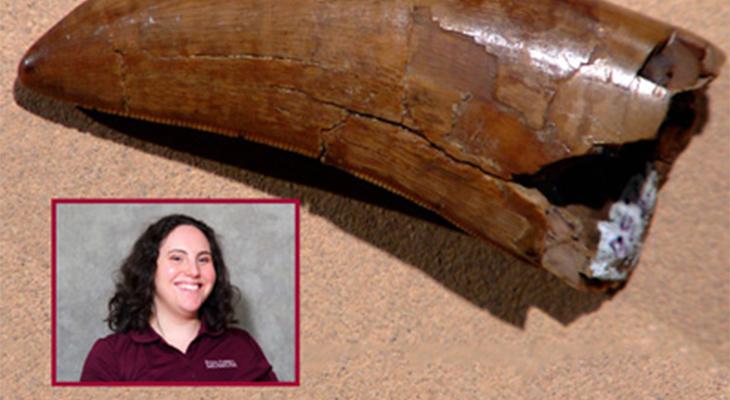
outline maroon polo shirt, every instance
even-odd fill
[[[169,345],[149,326],[144,330],[113,334],[96,341],[86,359],[80,381],[276,381],[277,377],[262,351],[253,338],[244,330],[231,328],[221,331],[210,331],[203,321],[198,334],[184,353]]]

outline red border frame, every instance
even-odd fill
[[[51,343],[51,386],[80,386],[84,387],[131,386],[221,386],[296,387],[300,386],[300,291],[300,201],[296,199],[76,199],[72,198],[60,199],[52,198],[51,203]],[[57,241],[57,204],[232,204],[294,204],[295,208],[295,289],[295,376],[294,381],[286,382],[202,382],[192,381],[158,382],[143,381],[139,382],[59,382],[57,378],[57,346],[56,335],[57,325],[56,298],[57,290],[56,279]]]

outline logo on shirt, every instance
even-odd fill
[[[205,365],[207,369],[220,369],[233,368],[237,368],[238,366],[235,360],[229,359],[224,359],[220,360],[204,360]]]

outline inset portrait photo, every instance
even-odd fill
[[[299,382],[298,353],[298,202],[293,200],[83,200],[57,199],[52,201],[52,312],[52,385],[273,385],[296,386]]]

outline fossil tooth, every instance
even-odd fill
[[[704,90],[717,74],[725,57],[716,47],[688,32],[603,2],[543,0],[530,2],[496,1],[336,1],[314,0],[263,2],[248,0],[88,0],[68,15],[31,47],[19,65],[19,80],[26,86],[48,96],[104,112],[231,135],[308,155],[393,191],[440,214],[463,229],[561,277],[573,287],[603,289],[618,286],[631,275],[649,225],[660,186],[703,118]]]

